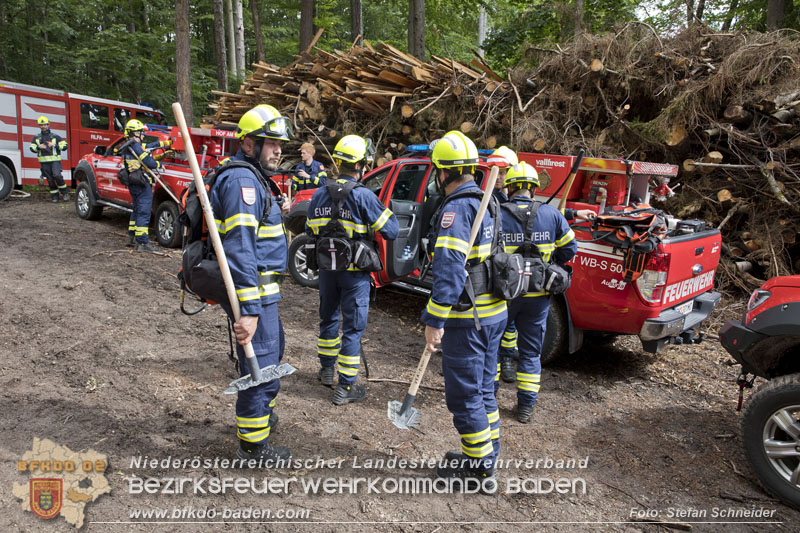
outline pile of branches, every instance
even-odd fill
[[[800,273],[800,207],[800,39],[795,32],[751,33],[716,33],[702,25],[671,38],[662,38],[648,25],[632,21],[613,34],[583,35],[566,46],[527,48],[524,62],[501,77],[477,59],[469,66],[439,58],[423,64],[385,45],[355,46],[348,51],[306,53],[295,64],[279,69],[261,64],[237,95],[224,95],[216,105],[214,123],[234,123],[247,108],[261,102],[277,103],[309,140],[330,146],[341,134],[356,133],[377,139],[382,160],[398,156],[408,144],[428,142],[458,127],[484,147],[506,144],[519,151],[571,154],[583,147],[589,156],[632,159],[679,164],[683,171],[671,184],[677,194],[660,207],[683,218],[700,218],[723,231],[723,261],[718,277],[724,286],[736,285],[747,291],[771,276]],[[415,82],[405,85],[395,78],[391,85],[383,70]]]

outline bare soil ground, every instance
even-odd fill
[[[407,386],[389,381],[367,382],[368,398],[362,403],[337,408],[330,402],[331,392],[316,381],[317,292],[285,282],[280,310],[287,337],[286,358],[298,371],[283,381],[277,408],[281,423],[272,441],[291,448],[296,458],[344,460],[342,469],[299,468],[262,473],[218,468],[133,468],[131,458],[231,458],[236,448],[232,398],[221,393],[236,375],[228,357],[227,327],[221,311],[213,308],[193,317],[182,316],[178,306],[178,250],[161,255],[135,254],[125,247],[127,214],[109,211],[96,223],[79,220],[71,203],[54,205],[36,195],[0,203],[0,375],[1,531],[65,531],[73,528],[59,518],[45,522],[22,510],[10,491],[13,482],[27,482],[27,475],[16,472],[16,462],[38,436],[77,451],[92,449],[109,455],[112,493],[87,506],[85,530],[186,531],[232,530],[417,531],[549,529],[556,530],[647,530],[662,527],[634,521],[631,509],[647,510],[697,531],[774,529],[792,531],[800,530],[800,514],[775,501],[760,488],[742,453],[734,379],[737,371],[718,342],[667,349],[655,356],[644,353],[636,339],[621,339],[611,346],[590,345],[543,371],[543,389],[531,425],[520,425],[512,415],[516,393],[507,383],[500,390],[503,458],[541,460],[538,468],[502,468],[498,495],[416,494],[369,494],[363,485],[356,494],[307,494],[298,483],[286,495],[241,494],[207,495],[130,494],[130,477],[270,476],[282,478],[431,476],[431,469],[355,468],[354,464],[397,456],[408,459],[438,458],[459,444],[443,399],[439,359],[432,359],[416,404],[424,416],[418,430],[400,431],[387,420],[387,400],[402,400]],[[425,300],[399,291],[381,290],[371,309],[364,345],[373,379],[410,380],[423,344],[418,318]],[[275,524],[205,524],[199,517],[131,525],[131,510],[173,508],[296,509],[310,516]],[[585,479],[586,493],[518,494],[506,492],[510,478]],[[708,524],[715,509],[774,509],[773,524]],[[589,459],[586,468],[555,468],[544,459]],[[706,517],[669,517],[669,509],[705,511]],[[741,302],[727,302],[728,313],[741,311]],[[718,314],[709,328],[714,334],[722,319]]]

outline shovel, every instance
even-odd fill
[[[174,114],[184,141],[186,154],[193,176],[198,195],[202,205],[207,227],[218,261],[235,321],[239,320],[241,315],[239,303],[225,253],[198,164],[181,106],[177,102],[172,105]],[[249,374],[233,381],[223,393],[228,394],[235,394],[239,392],[293,373],[297,369],[286,363],[279,365],[271,365],[264,369],[260,368],[252,345],[249,341],[244,347],[247,363],[250,370]]]
[[[402,404],[398,401],[389,401],[387,412],[389,420],[400,429],[409,429],[418,425],[421,415],[417,409],[412,406],[430,358],[431,354],[426,345],[419,362],[418,366]],[[493,192],[500,166],[505,167],[509,164],[502,158],[492,156],[487,162],[491,169],[481,202],[471,229],[469,244],[467,250],[471,249],[477,237],[484,216]]]

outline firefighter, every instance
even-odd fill
[[[327,174],[324,167],[321,162],[313,159],[315,152],[314,144],[309,143],[305,143],[301,145],[300,152],[302,162],[296,166],[292,181],[292,190],[294,193],[308,189],[314,189],[324,186],[326,182]]]
[[[509,324],[508,328],[504,331],[500,346],[498,357],[498,377],[502,377],[504,381],[510,382],[514,380],[514,374],[513,359],[516,358],[517,346],[517,331],[513,324]],[[495,185],[494,194],[501,204],[508,202],[508,196],[506,195],[504,182],[508,167],[499,168],[499,173]],[[506,146],[501,146],[493,152],[492,156],[501,156],[507,163],[509,167],[518,163],[518,157],[516,153]],[[499,388],[499,379],[496,379],[495,389]]]
[[[260,368],[279,364],[284,352],[284,333],[278,310],[278,302],[281,298],[279,287],[280,278],[287,265],[288,250],[279,204],[266,185],[266,179],[276,170],[281,154],[281,143],[290,139],[290,122],[270,105],[262,104],[244,113],[239,122],[235,133],[240,142],[240,150],[229,159],[245,161],[256,167],[261,177],[248,168],[236,167],[221,172],[208,195],[229,265],[241,311],[240,319],[233,326],[237,341],[237,354],[242,375],[249,373],[243,346],[251,340]],[[273,409],[280,384],[278,379],[238,392],[235,409],[238,443],[236,457],[243,460],[271,460],[286,459],[292,456],[288,448],[270,445],[269,439],[276,420]],[[231,308],[223,305],[231,321],[235,320]],[[268,205],[269,210],[265,221],[264,216]]]
[[[323,385],[332,387],[334,379],[334,364],[338,373],[338,384],[331,399],[336,406],[363,400],[367,393],[363,386],[355,384],[360,366],[361,338],[366,327],[372,280],[370,272],[362,271],[350,264],[347,270],[340,271],[319,269],[320,321],[318,344],[318,354],[321,365],[317,376]],[[365,187],[357,187],[352,189],[339,211],[339,218],[349,238],[354,241],[368,239],[369,235],[379,231],[385,239],[394,240],[398,233],[398,222],[393,213],[382,205],[375,194]],[[371,154],[366,140],[356,135],[348,135],[339,140],[332,155],[340,173],[335,179],[336,184],[359,179]],[[331,219],[332,199],[327,187],[320,187],[314,194],[310,202],[306,227],[307,234],[314,237],[321,233]],[[339,339],[340,311],[342,335]]]
[[[29,147],[30,151],[36,153],[41,166],[41,171],[48,183],[52,202],[58,202],[59,194],[64,201],[70,200],[68,190],[61,173],[62,169],[61,153],[67,150],[67,141],[51,131],[48,118],[41,115],[37,120],[41,132],[34,137]]]
[[[463,301],[467,279],[465,259],[469,269],[485,261],[490,253],[494,226],[500,220],[494,220],[488,211],[483,218],[475,244],[468,250],[471,228],[477,212],[482,192],[474,179],[474,168],[479,162],[477,150],[473,142],[459,131],[451,131],[436,142],[432,154],[436,184],[445,200],[434,221],[433,285],[430,298],[420,317],[425,327],[426,348],[432,351],[441,344],[446,403],[453,416],[453,423],[461,438],[461,450],[446,453],[447,464],[439,466],[436,473],[438,477],[467,479],[480,482],[482,487],[491,492],[496,485],[496,460],[500,450],[500,421],[493,383],[496,371],[498,348],[507,317],[506,302],[491,295],[487,287],[473,287],[475,305]],[[458,197],[448,201],[447,196],[459,195],[472,190],[475,196]]]
[[[546,291],[529,293],[510,301],[508,313],[508,324],[514,324],[518,333],[519,358],[516,372],[517,386],[517,420],[522,423],[528,423],[538,398],[541,380],[541,367],[540,356],[546,328],[546,322],[551,298]],[[504,183],[509,192],[510,201],[501,207],[502,227],[507,252],[513,253],[525,239],[523,223],[514,216],[512,212],[527,212],[533,206],[533,193],[539,182],[537,171],[529,164],[522,162],[509,169]],[[563,265],[573,258],[578,248],[574,234],[564,216],[554,207],[547,204],[540,204],[534,220],[531,241],[538,249],[545,263],[552,262]]]
[[[128,188],[133,202],[133,206],[128,229],[130,246],[135,246],[136,252],[154,252],[155,248],[149,241],[148,232],[153,198],[152,187],[153,181],[149,174],[142,169],[143,164],[153,171],[158,171],[161,167],[160,163],[153,158],[148,150],[159,148],[168,148],[171,144],[169,140],[163,141],[156,141],[143,145],[147,128],[142,122],[136,119],[131,119],[126,124],[124,134],[128,140],[122,152],[123,165],[128,173]]]

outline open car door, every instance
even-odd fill
[[[417,162],[400,163],[393,183],[389,201],[389,208],[395,215],[398,221],[399,229],[398,237],[393,241],[387,241],[386,267],[385,274],[387,281],[394,281],[409,275],[421,267],[425,252],[421,245],[421,239],[426,229],[422,227],[422,205],[421,200],[424,196],[424,188],[427,182],[431,167],[430,162]]]

